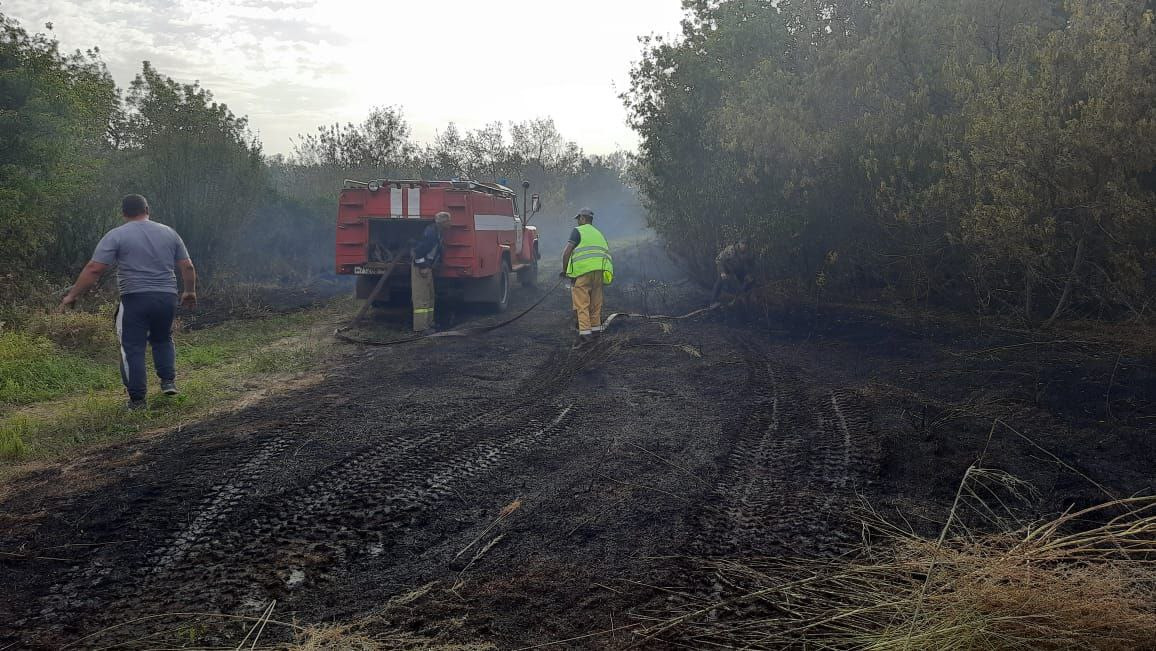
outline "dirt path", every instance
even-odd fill
[[[56,468],[24,480],[0,514],[0,568],[9,587],[0,606],[0,645],[95,648],[192,644],[234,648],[253,623],[182,612],[256,617],[275,599],[272,620],[308,623],[367,620],[367,630],[401,644],[485,642],[507,649],[611,631],[567,646],[614,647],[633,641],[625,628],[679,600],[709,598],[720,586],[684,574],[683,557],[838,553],[857,538],[853,507],[862,499],[909,514],[932,529],[964,470],[986,448],[989,462],[1029,480],[1042,491],[1039,512],[1100,500],[1099,491],[1016,436],[987,437],[996,416],[1120,494],[1152,490],[1155,377],[1145,360],[1126,360],[1096,348],[985,352],[1011,336],[923,330],[852,312],[802,320],[783,315],[768,328],[711,318],[665,326],[652,322],[624,322],[589,351],[570,352],[565,296],[560,295],[514,326],[475,339],[446,339],[397,348],[365,349],[318,384],[148,442],[113,446],[86,459],[86,472],[103,476],[102,483],[67,489],[70,473]],[[261,640],[286,640],[290,629],[272,624]],[[625,293],[611,299],[630,305],[637,295]]]

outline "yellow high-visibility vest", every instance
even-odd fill
[[[607,242],[603,235],[593,225],[585,224],[577,226],[580,236],[580,242],[571,255],[567,272],[567,277],[574,278],[593,271],[603,270],[603,285],[610,285],[613,279],[613,264]]]

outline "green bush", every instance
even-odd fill
[[[21,332],[0,333],[0,405],[25,404],[53,398],[74,391],[86,389],[102,389],[112,385],[115,379],[114,371],[91,359],[68,354],[45,336]]]

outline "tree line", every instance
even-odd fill
[[[751,239],[765,276],[808,288],[823,286],[853,294],[877,293],[1015,315],[1035,325],[1075,316],[1146,318],[1156,292],[1156,87],[1154,8],[1153,0],[684,0],[687,16],[677,40],[647,39],[624,100],[642,139],[637,177],[654,226],[692,267],[707,275],[715,247],[740,236]]]
[[[632,160],[624,151],[603,155],[586,155],[575,142],[564,137],[550,117],[514,122],[493,121],[478,129],[462,129],[451,122],[428,143],[414,142],[400,107],[375,107],[362,122],[325,125],[296,139],[291,157],[275,157],[272,163],[284,193],[298,197],[319,196],[346,178],[364,179],[376,176],[431,179],[461,177],[486,180],[506,180],[513,185],[529,180],[534,192],[542,195],[550,215],[535,222],[554,235],[573,226],[569,219],[583,203],[596,203],[615,218],[609,226],[611,234],[633,232],[643,225],[636,191],[630,183]]]
[[[588,195],[614,196],[629,204],[634,194],[625,184],[626,155],[586,156],[575,143],[563,137],[549,118],[463,130],[450,123],[432,143],[415,143],[400,107],[376,107],[361,123],[327,125],[298,138],[290,155],[267,156],[244,117],[239,117],[198,83],[177,83],[146,61],[127,89],[118,88],[101,59],[99,49],[65,54],[51,34],[31,33],[0,12],[0,257],[7,265],[0,277],[0,302],[19,302],[35,282],[65,282],[85,263],[101,234],[119,223],[118,197],[131,192],[148,196],[156,218],[180,231],[201,271],[212,277],[245,277],[263,281],[295,281],[314,275],[331,273],[337,193],[344,179],[469,177],[486,180],[529,180],[558,215]]]

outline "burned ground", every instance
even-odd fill
[[[252,623],[189,613],[257,616],[276,599],[272,620],[303,623],[364,620],[367,632],[417,644],[483,642],[505,649],[569,639],[568,647],[619,647],[635,641],[629,628],[685,599],[708,597],[721,587],[690,570],[694,558],[837,554],[856,542],[860,531],[855,513],[864,500],[920,530],[935,531],[970,463],[1006,470],[1040,490],[1032,508],[1040,515],[1155,489],[1156,374],[1151,363],[1112,346],[952,323],[914,323],[848,308],[774,310],[758,320],[720,312],[686,322],[621,321],[590,350],[570,351],[566,296],[560,292],[520,322],[487,335],[385,348],[351,348],[322,383],[149,440],[112,446],[71,465],[30,475],[14,486],[0,513],[0,564],[8,587],[0,608],[0,644],[49,648],[192,644],[235,647]],[[609,306],[679,313],[698,306],[702,297],[687,289],[654,283],[611,292]],[[289,628],[271,625],[261,641],[289,639]]]

